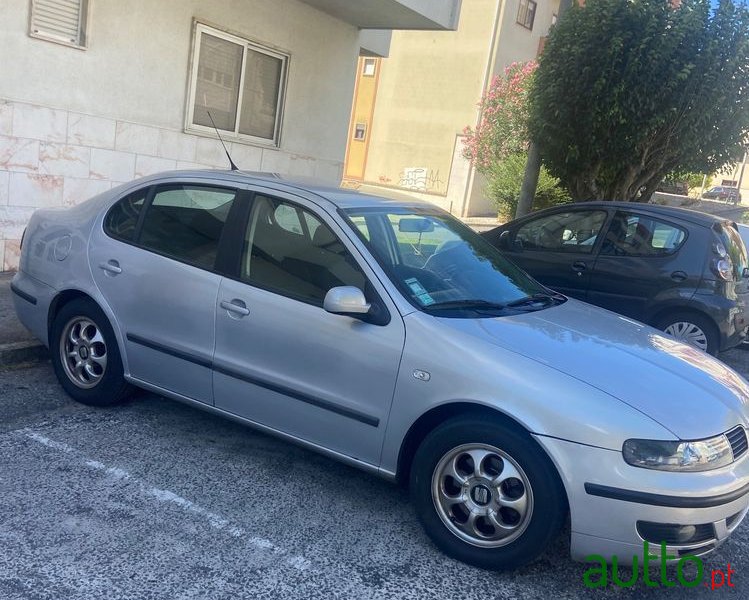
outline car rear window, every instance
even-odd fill
[[[125,241],[133,241],[139,217],[145,202],[148,189],[144,189],[129,195],[118,202],[111,208],[106,217],[104,223],[104,227],[107,234],[117,239]]]
[[[618,211],[612,220],[601,247],[601,254],[616,256],[658,256],[670,254],[679,249],[686,239],[686,231],[678,226],[644,215]]]

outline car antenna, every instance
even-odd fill
[[[219,133],[219,131],[215,124],[214,120],[209,110],[207,113],[222,145],[230,164],[230,171],[238,171],[239,169],[233,161],[228,151],[224,142]]]

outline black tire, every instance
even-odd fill
[[[690,323],[697,327],[704,333],[706,340],[706,347],[701,349],[714,356],[717,355],[720,349],[720,335],[717,327],[711,319],[699,313],[691,311],[677,311],[660,316],[653,326],[665,332],[672,325],[679,323]]]
[[[74,300],[63,306],[54,319],[50,333],[50,350],[54,371],[61,385],[72,398],[81,403],[92,406],[111,406],[122,402],[132,393],[132,388],[124,379],[122,362],[117,341],[108,318],[93,300],[85,298]],[[106,364],[99,374],[92,378],[88,388],[76,383],[73,367],[66,367],[63,363],[62,338],[70,324],[83,318],[91,323],[101,335],[103,342],[96,342],[98,348],[104,347],[103,352],[106,356]],[[87,350],[86,355],[94,355],[91,351]],[[94,348],[93,344],[87,347]]]
[[[514,569],[532,561],[540,555],[558,533],[565,520],[567,512],[566,496],[557,472],[547,455],[527,432],[497,419],[467,415],[446,421],[427,435],[415,454],[410,474],[410,490],[412,501],[427,534],[442,551],[453,558],[480,568],[495,570]],[[518,464],[529,481],[532,494],[532,509],[527,518],[525,528],[518,537],[499,547],[482,547],[465,541],[450,529],[442,520],[432,493],[432,479],[443,458],[465,444],[481,444],[499,449]]]

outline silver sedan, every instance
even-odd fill
[[[700,554],[714,549],[740,524],[749,504],[747,438],[749,386],[724,364],[645,325],[565,297],[540,285],[452,216],[428,204],[390,200],[268,176],[238,172],[196,171],[159,174],[120,186],[69,209],[37,210],[24,235],[20,268],[12,283],[16,310],[23,323],[50,348],[56,373],[65,390],[79,402],[99,406],[119,403],[137,386],[248,424],[409,487],[417,513],[435,544],[453,557],[485,568],[510,569],[535,559],[570,517],[572,557],[579,560],[593,553],[625,563],[642,556],[644,542],[667,543],[669,555]]]

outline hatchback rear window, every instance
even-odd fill
[[[601,254],[616,256],[657,256],[670,254],[676,251],[682,245],[686,238],[686,232],[678,226],[643,215],[618,211],[610,224],[601,248]]]

